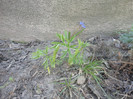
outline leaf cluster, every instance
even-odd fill
[[[70,66],[73,65],[77,65],[81,66],[82,71],[87,74],[91,75],[96,81],[99,85],[101,88],[100,81],[101,83],[101,79],[96,75],[98,75],[103,71],[103,67],[101,67],[102,62],[100,61],[89,61],[88,63],[88,60],[84,59],[84,50],[89,44],[78,39],[78,41],[75,45],[73,42],[74,41],[76,36],[80,34],[84,29],[83,29],[77,33],[73,35],[69,32],[65,31],[64,35],[62,34],[57,33],[56,35],[59,39],[61,41],[56,42],[52,42],[53,46],[50,48],[48,47],[44,50],[37,49],[37,51],[33,53],[32,54],[32,58],[37,59],[41,58],[41,56],[44,60],[43,64],[42,64],[44,67],[44,69],[47,69],[49,74],[50,74],[50,67],[55,68],[56,64],[60,63],[61,62],[65,59]],[[65,82],[59,84],[61,84],[65,86],[61,92],[61,95],[64,91],[69,90],[70,93],[72,88],[74,90],[76,89],[71,83],[71,77],[69,80],[65,80]],[[60,53],[61,53],[60,57],[57,57],[59,52]],[[49,53],[49,50],[53,50],[53,52],[51,53]],[[61,48],[63,48],[63,51],[60,51]],[[87,60],[87,64],[86,62]]]
[[[91,75],[96,82],[99,86],[103,92],[105,96],[109,99],[110,99],[110,98],[102,87],[101,85],[102,81],[101,77],[102,79],[102,77],[100,73],[104,73],[104,67],[102,67],[102,61],[94,60],[93,61],[89,61],[89,63],[84,65],[82,68],[82,71],[87,74]]]
[[[63,82],[55,82],[58,84],[63,85],[63,87],[60,93],[59,92],[59,96],[64,94],[65,95],[67,93],[69,93],[69,97],[72,98],[74,94],[75,95],[77,96],[80,95],[80,98],[83,99],[84,99],[82,95],[80,94],[79,89],[75,84],[74,86],[75,79],[72,80],[72,75],[69,79],[65,79],[65,81]]]
[[[133,47],[133,26],[130,31],[128,33],[124,33],[120,35],[120,40],[122,43],[129,44]]]
[[[66,58],[67,58],[67,60],[69,64],[69,65],[78,64],[83,64],[83,50],[87,45],[88,47],[88,43],[86,41],[85,43],[78,39],[78,44],[72,44],[72,43],[77,35],[79,35],[83,30],[83,29],[77,33],[73,35],[70,34],[72,33],[65,31],[65,35],[57,33],[56,35],[59,39],[61,41],[57,42],[52,42],[53,46],[51,48],[46,47],[46,49],[44,50],[37,49],[37,51],[32,53],[32,58],[34,59],[38,59],[42,57],[44,58],[44,61],[42,65],[44,66],[44,69],[47,69],[49,74],[50,74],[50,66],[54,68],[55,68],[55,66],[56,64],[61,62],[62,61]],[[57,59],[57,55],[59,52],[59,50],[62,46],[64,49],[65,50],[61,51],[61,57],[60,55],[59,59]],[[51,53],[49,53],[49,50],[51,49],[55,50]]]

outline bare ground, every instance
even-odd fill
[[[59,95],[63,87],[63,86],[58,83],[54,83],[55,81],[57,82],[61,82],[65,80],[65,79],[69,79],[72,74],[73,79],[79,76],[79,72],[76,66],[70,67],[65,63],[64,63],[52,70],[50,76],[44,69],[40,62],[43,60],[35,60],[31,59],[31,55],[37,48],[41,49],[45,49],[46,46],[51,46],[51,41],[44,42],[40,41],[36,41],[27,43],[21,42],[17,42],[5,40],[0,40],[0,99],[107,99],[107,98],[100,87],[97,84],[90,76],[86,76],[84,75],[86,80],[85,80],[84,84],[78,85],[76,81],[72,83],[78,90],[79,91],[71,94],[70,95],[69,91],[66,91],[60,95]],[[106,38],[96,37],[92,37],[94,38],[89,38],[85,40],[91,43],[91,44],[87,49],[86,53],[87,57],[91,57],[93,55],[94,57],[92,58],[97,59],[104,60],[103,64],[106,68],[106,73],[102,74],[103,78],[102,87],[111,99],[133,99],[133,59],[133,53],[132,51],[127,45],[121,44],[117,38],[110,37]]]

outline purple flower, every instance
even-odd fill
[[[83,28],[87,28],[86,27],[83,22],[80,22],[80,24]]]

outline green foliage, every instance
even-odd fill
[[[62,62],[66,57],[67,59],[65,60],[68,60],[69,65],[77,64],[81,65],[79,64],[83,64],[83,50],[87,45],[88,47],[88,43],[86,41],[85,43],[78,39],[78,44],[72,44],[72,43],[77,35],[78,35],[85,29],[82,29],[82,30],[75,34],[71,36],[71,33],[66,31],[65,30],[65,35],[61,34],[56,33],[58,34],[55,35],[59,38],[60,42],[52,42],[53,46],[50,48],[46,47],[46,49],[44,50],[37,49],[37,51],[32,53],[32,58],[34,59],[38,59],[42,57],[44,58],[44,61],[42,65],[44,66],[44,69],[47,69],[49,74],[50,74],[50,69],[49,65],[50,66],[54,69],[56,64]],[[61,55],[59,59],[57,59],[57,55],[59,52],[59,50],[62,46],[64,49],[61,53]],[[54,49],[55,50],[51,53],[47,53],[49,52],[48,50],[50,49]]]
[[[133,26],[130,31],[128,33],[124,33],[120,35],[120,41],[126,44],[130,44],[132,48],[133,46]]]
[[[83,50],[87,45],[88,47],[88,43],[87,42],[85,43],[78,39],[78,46],[75,50],[74,54],[69,56],[69,58],[68,62],[70,65],[74,64],[74,61],[77,62],[75,63],[80,65],[84,62],[81,62],[83,60]],[[79,55],[80,55],[80,56],[79,57]],[[77,56],[78,56],[78,57],[77,58]],[[80,63],[77,63],[78,62]],[[81,61],[80,61],[80,60],[81,60]]]
[[[69,93],[69,98],[72,98],[74,94],[75,95],[78,96],[79,95],[81,99],[84,99],[82,95],[80,93],[78,89],[78,87],[76,87],[73,83],[75,82],[75,78],[73,81],[72,79],[72,75],[69,79],[65,79],[65,81],[63,82],[54,82],[61,85],[63,85],[63,87],[60,93],[59,92],[59,96],[63,94]]]
[[[55,46],[55,50],[53,54],[53,58],[50,54],[49,52],[48,54],[48,49],[49,49],[47,46],[45,50],[43,50],[37,49],[37,51],[32,53],[32,58],[34,59],[38,59],[42,57],[44,58],[44,61],[42,65],[43,65],[45,70],[47,69],[49,74],[50,74],[50,71],[49,64],[51,64],[51,67],[54,67],[54,63],[56,55],[57,48]],[[52,59],[53,59],[53,60],[52,61]]]
[[[12,82],[14,81],[13,77],[9,77],[9,81]]]
[[[104,67],[101,66],[102,62],[103,61],[99,61],[96,60],[92,61],[88,61],[90,62],[82,67],[83,72],[92,76],[96,81],[101,82],[101,79],[96,75],[100,75],[100,72],[103,72],[104,68]]]
[[[37,59],[45,55],[46,54],[46,50],[43,50],[37,49],[37,51],[32,53],[32,57],[33,59]]]
[[[43,64],[42,64],[44,67],[44,69],[47,69],[49,74],[50,74],[50,67],[55,68],[56,64],[57,64],[64,61],[64,58],[66,62],[67,61],[70,66],[75,65],[76,65],[80,66],[83,72],[92,76],[96,81],[101,88],[102,88],[100,84],[101,80],[97,75],[99,75],[101,71],[102,73],[103,71],[103,67],[101,67],[102,62],[100,61],[89,61],[89,63],[86,62],[86,59],[84,59],[84,50],[89,44],[78,39],[78,43],[76,44],[75,44],[72,42],[76,39],[74,38],[79,35],[84,29],[82,29],[82,30],[72,35],[71,34],[70,32],[65,31],[64,35],[62,34],[57,33],[56,35],[59,39],[61,41],[57,42],[52,42],[53,46],[50,48],[46,47],[46,49],[44,50],[37,49],[37,51],[32,53],[32,58],[35,59],[43,58],[44,60]],[[71,93],[73,88],[74,91],[76,89],[74,85],[72,84],[71,79],[67,80],[64,80],[66,81],[62,83],[58,83],[64,85],[64,87],[61,92],[60,94],[61,94],[67,90]],[[57,58],[58,53],[61,53],[60,57]],[[51,53],[49,53],[49,50],[53,50],[53,52]],[[62,47],[63,49],[63,51],[59,51]],[[83,25],[82,23],[83,27],[85,27],[84,24]],[[103,92],[105,93],[104,89]]]
[[[105,90],[102,88],[101,83],[102,83],[102,81],[100,77],[103,77],[100,75],[100,73],[104,73],[104,67],[102,67],[102,61],[98,61],[99,60],[89,61],[89,63],[88,64],[86,64],[82,67],[82,69],[84,73],[91,75],[99,86],[107,98],[110,99],[110,97],[106,94]],[[100,76],[100,77],[99,76]]]
[[[89,63],[83,67],[82,68],[82,69],[85,73],[93,75],[92,74],[93,71],[93,74],[98,74],[97,70],[103,70],[103,67],[101,67],[102,61],[99,61],[95,60],[93,61],[89,61]]]
[[[56,45],[55,46],[59,45],[65,47],[65,49],[62,53],[62,56],[59,58],[64,59],[68,54],[68,61],[69,65],[73,65],[73,63],[75,60],[78,54],[79,54],[83,55],[81,53],[83,49],[84,48],[89,45],[86,43],[88,42],[85,43],[78,39],[78,45],[72,45],[72,42],[78,34],[79,34],[84,30],[81,30],[81,31],[71,37],[71,33],[69,31],[68,34],[65,30],[65,36],[64,36],[61,34],[57,34],[57,37],[63,42],[53,42],[52,44]],[[72,53],[72,51],[73,49],[74,53]]]

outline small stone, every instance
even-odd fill
[[[115,47],[120,48],[120,41],[115,39],[113,39]]]
[[[88,41],[93,42],[95,39],[95,37],[93,37],[88,40]]]
[[[15,50],[21,49],[19,44],[15,44],[13,43],[8,46],[12,49]]]
[[[17,99],[17,97],[13,97],[12,99]]]
[[[80,76],[79,78],[78,76],[77,83],[77,84],[81,85],[85,83],[86,78],[84,76]]]
[[[34,95],[34,99],[40,99],[41,98],[40,95]]]

